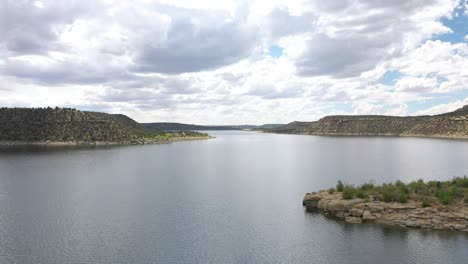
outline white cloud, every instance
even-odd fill
[[[141,121],[175,121],[208,124],[226,124],[288,122],[294,120],[313,120],[330,113],[383,114],[409,115],[409,104],[442,95],[446,96],[468,89],[468,48],[466,43],[448,43],[430,39],[452,31],[441,23],[441,17],[451,17],[458,3],[454,0],[430,0],[362,1],[340,0],[326,1],[292,0],[216,1],[212,0],[192,1],[185,0],[165,1],[136,0],[131,2],[110,0],[94,1],[7,0],[1,3],[8,11],[0,20],[0,104],[10,106],[72,106],[86,109],[126,113]],[[399,71],[403,76],[393,85],[384,85],[378,82],[387,70]],[[275,59],[265,53],[273,44],[284,48],[284,55]],[[336,104],[352,106],[350,111],[335,109]]]
[[[428,109],[419,111],[414,114],[418,115],[432,115],[441,114],[454,111],[466,105],[468,105],[468,98],[465,98],[465,99],[452,102],[435,106]]]
[[[366,102],[360,102],[358,103],[354,103],[353,106],[354,110],[353,114],[362,115],[378,114],[379,113],[382,108],[383,110],[384,105],[368,103]]]

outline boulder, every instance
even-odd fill
[[[362,219],[365,220],[375,220],[376,218],[369,210],[365,210],[363,213]]]
[[[369,204],[371,205],[368,205],[369,212],[370,211],[373,213],[375,213],[383,211],[385,208],[382,206],[374,204]]]
[[[342,211],[348,211],[354,206],[358,204],[363,203],[363,200],[358,198],[354,199],[346,200],[334,200],[330,201],[327,205],[327,210],[331,212]]]
[[[362,218],[358,217],[351,216],[347,216],[345,219],[346,222],[349,223],[354,224],[358,224],[362,223]]]
[[[354,207],[350,209],[349,212],[351,216],[360,217],[364,216],[363,215],[364,210]]]

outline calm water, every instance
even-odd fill
[[[468,256],[468,235],[461,233],[390,228],[372,224],[351,225],[325,218],[319,214],[306,212],[300,203],[305,192],[334,186],[338,179],[355,184],[373,179],[377,182],[399,180],[409,181],[420,178],[429,179],[447,179],[468,174],[468,141],[404,138],[368,138],[324,137],[264,134],[252,132],[212,132],[217,138],[212,140],[185,142],[163,145],[118,147],[93,149],[81,148],[48,149],[44,148],[0,148],[0,263],[276,263],[466,263]]]

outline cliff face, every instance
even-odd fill
[[[370,115],[366,116],[328,116],[314,122],[294,122],[284,126],[275,129],[267,130],[268,132],[285,133],[294,133],[318,135],[334,135],[357,136],[416,136],[439,137],[462,138],[468,138],[468,105],[456,111],[440,115],[432,116],[403,117],[383,116]]]

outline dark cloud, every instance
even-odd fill
[[[136,65],[135,70],[141,72],[153,72],[169,74],[176,74],[213,69],[234,63],[248,56],[252,50],[258,37],[251,28],[241,22],[235,21],[224,22],[219,20],[216,25],[209,24],[200,19],[201,24],[196,25],[192,22],[193,18],[182,18],[180,19],[175,19],[171,24],[164,43],[158,44],[151,43],[151,39],[147,39],[141,46],[135,61]]]
[[[383,59],[391,55],[387,49],[391,42],[380,41],[374,41],[374,39],[363,39],[359,36],[351,38],[331,38],[325,35],[317,35],[314,39],[309,41],[305,54],[296,61],[297,70],[299,75],[304,76],[308,76],[331,75],[335,77],[341,78],[357,76],[361,73],[373,69]]]
[[[93,10],[98,11],[98,3],[94,1],[65,0],[61,1],[50,1],[46,0],[42,1],[22,0],[4,0],[0,2],[0,42],[11,52],[19,54],[36,54],[59,48],[58,37],[64,25],[71,24],[76,18]]]
[[[73,59],[65,60],[46,60],[43,62],[36,62],[29,60],[8,59],[3,67],[0,67],[4,74],[21,78],[33,80],[39,84],[53,85],[66,84],[94,84],[118,81],[124,79],[136,78],[124,69],[116,67],[108,67],[110,65],[102,64],[98,61],[94,62],[84,61],[86,62],[74,61]]]

